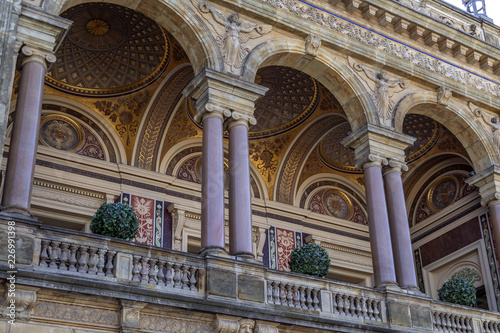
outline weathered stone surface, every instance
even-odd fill
[[[219,296],[236,298],[236,274],[233,272],[220,269],[212,268],[207,268],[207,294]]]
[[[19,264],[28,265],[32,264],[34,248],[35,246],[34,241],[35,243],[34,237],[24,234],[19,233],[19,231],[16,231],[15,238],[16,242],[15,243],[15,265]],[[0,262],[7,263],[9,259],[13,259],[12,257],[8,257],[9,254],[7,245],[0,247]],[[6,241],[8,238],[8,230],[0,230],[0,239],[5,240],[5,244],[7,244]]]
[[[390,324],[396,326],[411,327],[411,322],[410,313],[408,305],[391,302],[387,304],[389,316],[389,320]]]
[[[238,278],[238,298],[241,300],[245,300],[263,303],[265,302],[264,287],[264,281],[250,276],[239,275]]]
[[[418,305],[411,305],[410,308],[411,319],[412,325],[414,328],[418,328],[428,330],[432,330],[433,328],[431,312],[429,308],[430,307],[425,307]]]

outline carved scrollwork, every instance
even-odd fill
[[[309,55],[315,57],[318,55],[321,44],[321,38],[316,35],[312,34],[310,34],[306,37],[305,42],[305,53]]]

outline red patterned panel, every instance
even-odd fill
[[[138,230],[136,237],[133,241],[144,244],[150,245],[154,245],[154,227],[155,207],[155,203],[153,199],[151,199],[133,195],[132,194],[130,202],[139,221],[139,225]]]
[[[287,229],[276,228],[277,253],[278,261],[278,269],[281,270],[290,271],[288,263],[290,259],[290,253],[295,249],[296,245],[295,239],[295,235],[294,231],[286,230]]]

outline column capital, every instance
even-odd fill
[[[249,114],[245,112],[231,111],[231,115],[227,118],[226,123],[227,129],[229,129],[234,126],[239,125],[243,125],[249,127],[249,125],[256,125],[257,121],[253,115],[254,114]]]
[[[500,198],[500,166],[490,166],[477,174],[468,179],[466,182],[470,185],[478,187],[481,198],[481,203],[483,206],[495,204],[499,202]]]
[[[57,59],[53,52],[33,47],[29,45],[23,45],[20,51],[21,66],[24,66],[26,63],[35,62],[40,64],[46,68],[56,61]]]
[[[397,172],[401,174],[404,172],[409,170],[408,165],[407,167],[406,163],[402,162],[399,160],[392,159],[388,159],[388,165],[384,168],[383,173],[384,175],[393,172]]]
[[[388,165],[392,167],[398,167],[406,171],[407,169],[405,162],[405,154],[404,150],[415,142],[416,138],[397,132],[389,128],[368,123],[353,132],[353,133],[342,141],[343,146],[355,149],[356,164],[356,168],[365,167],[366,164],[373,165],[373,163],[380,166],[384,165]]]
[[[203,115],[207,112],[217,111],[225,118],[231,117],[237,120],[242,119],[246,119],[251,123],[255,106],[255,102],[267,92],[268,88],[244,80],[234,75],[222,73],[207,68],[203,68],[181,93],[187,98],[194,99],[196,112],[195,121],[199,121],[203,119]],[[209,104],[209,107],[204,106]]]

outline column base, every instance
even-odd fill
[[[33,221],[38,221],[38,218],[36,217],[29,211],[28,210],[16,207],[0,207],[0,217],[4,218],[5,219],[12,219],[12,218],[16,219],[22,218],[20,219],[25,219]]]
[[[252,263],[259,263],[255,258],[253,254],[244,252],[246,253],[238,253],[232,254],[232,255],[235,260],[247,262]]]
[[[426,294],[421,292],[419,288],[416,286],[404,286],[400,288],[402,289],[402,290],[407,292],[409,294],[419,296],[427,296]]]
[[[203,257],[211,256],[216,257],[227,258],[231,258],[231,256],[227,253],[225,249],[218,247],[212,247],[210,248],[206,248],[201,251],[200,254]]]
[[[382,292],[389,292],[387,291],[394,292],[403,292],[403,290],[394,282],[382,282],[374,288]]]

